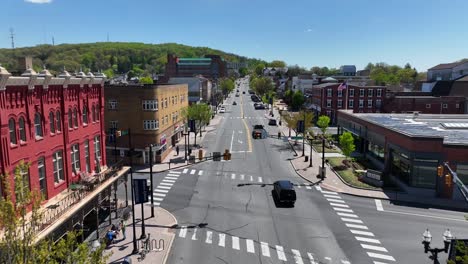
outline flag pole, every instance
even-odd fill
[[[349,88],[347,82],[346,84],[346,90],[345,88],[346,92],[346,97],[345,101],[346,99],[345,104],[346,106],[345,110],[348,110],[348,100]]]

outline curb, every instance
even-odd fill
[[[341,176],[334,170],[332,166],[327,163],[326,163],[331,171],[333,171],[336,175],[341,181],[343,183],[349,187],[351,188],[363,190],[370,191],[378,191],[380,190],[371,189],[362,187],[360,187],[354,186],[350,184],[343,180]],[[384,191],[380,191],[381,192],[383,192]]]
[[[174,241],[175,239],[175,233],[167,232],[172,235],[170,236],[172,237],[170,243],[169,242],[167,253],[164,258],[162,262],[162,264],[164,264],[166,263],[170,252]],[[165,211],[165,212],[171,216],[174,220],[176,225],[178,224],[178,222],[175,216],[171,213],[165,209],[161,207],[159,208]]]

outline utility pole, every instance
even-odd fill
[[[15,48],[14,35],[15,37],[14,30],[13,28],[12,28],[10,28],[10,32],[11,44],[13,50]]]
[[[53,36],[52,39],[52,46],[55,46],[55,41]]]

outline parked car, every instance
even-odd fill
[[[239,97],[240,96],[239,93],[235,93],[237,94],[234,96]]]
[[[243,94],[245,94],[245,91],[242,91]]]
[[[286,180],[281,180],[273,183],[274,188],[273,191],[279,203],[290,204],[288,205],[294,206],[296,199],[296,193],[293,185],[290,181]]]
[[[265,109],[265,106],[263,104],[259,103],[255,103],[254,105],[254,109],[256,110],[260,110]]]
[[[225,113],[225,111],[226,111],[224,107],[221,107],[218,112],[221,113]]]
[[[237,105],[236,101],[233,101],[232,105]]]

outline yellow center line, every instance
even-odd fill
[[[248,152],[252,152],[252,143],[250,135],[250,131],[246,122],[244,118],[243,103],[243,98],[241,95],[241,110],[242,120],[244,124],[246,131],[246,135],[248,143],[248,148],[249,146]]]

